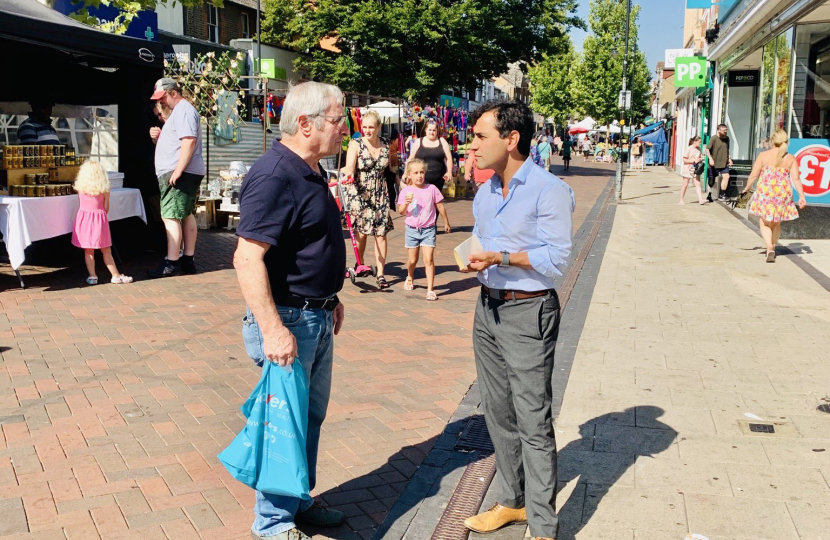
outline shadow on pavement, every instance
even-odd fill
[[[420,443],[403,447],[389,458],[385,464],[361,476],[345,482],[323,493],[318,496],[327,506],[345,512],[347,522],[336,528],[317,528],[305,526],[299,527],[308,535],[319,535],[336,540],[349,540],[368,539],[374,535],[381,523],[386,527],[393,524],[383,522],[394,505],[396,516],[406,515],[411,509],[421,504],[423,497],[412,497],[410,482],[421,483],[426,480],[431,483],[430,493],[434,493],[440,486],[443,479],[455,470],[468,464],[469,460],[448,459],[434,463],[427,457],[441,434]],[[447,425],[443,433],[460,433],[470,418],[463,418]]]
[[[558,480],[560,488],[578,477],[578,484],[559,512],[560,526],[559,540],[572,540],[589,523],[603,498],[613,486],[640,457],[650,457],[668,449],[678,436],[676,431],[657,419],[665,413],[662,408],[651,406],[630,407],[624,411],[609,413],[592,419],[579,426],[581,438],[567,444],[558,454]]]

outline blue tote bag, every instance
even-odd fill
[[[246,425],[226,449],[217,456],[234,478],[255,489],[265,493],[310,499],[306,443],[309,395],[305,373],[299,361],[295,361],[292,366],[285,368],[266,360],[263,367],[261,379],[241,409],[247,420]]]

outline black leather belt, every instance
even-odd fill
[[[548,295],[550,293],[555,293],[554,289],[530,292],[526,291],[491,289],[482,285],[482,289],[485,294],[495,299],[505,301],[520,300],[534,298]]]
[[[299,308],[304,310],[309,309],[323,309],[329,311],[333,311],[339,303],[339,299],[336,295],[329,298],[313,298],[291,297],[287,297],[281,300],[275,301],[278,306]]]

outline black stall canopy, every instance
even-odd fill
[[[0,84],[0,102],[18,102],[43,101],[71,105],[118,105],[118,138],[119,170],[125,173],[125,186],[139,188],[146,200],[159,194],[153,164],[154,147],[147,133],[153,124],[152,105],[149,99],[155,81],[163,76],[163,47],[160,43],[107,33],[82,24],[41,4],[36,0],[0,0],[0,64],[4,78]]]

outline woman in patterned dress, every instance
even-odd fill
[[[375,257],[377,272],[377,283],[379,288],[385,288],[389,286],[384,274],[387,251],[386,234],[394,228],[389,211],[389,197],[384,173],[389,164],[389,155],[388,144],[379,138],[380,126],[380,117],[375,111],[369,111],[362,116],[362,137],[352,140],[349,144],[344,172],[354,177],[354,182],[344,185],[345,209],[349,212],[358,241],[358,248],[361,260],[365,262],[364,256],[368,237],[372,236],[375,240]]]
[[[755,182],[760,177],[757,190],[750,200],[749,212],[759,217],[759,223],[761,234],[766,244],[766,262],[771,263],[775,261],[775,248],[781,233],[781,222],[798,219],[798,212],[793,201],[792,190],[793,185],[799,194],[798,207],[803,209],[806,204],[798,163],[793,156],[787,153],[788,134],[779,128],[770,139],[771,148],[759,154],[756,160],[743,193],[748,193]]]

